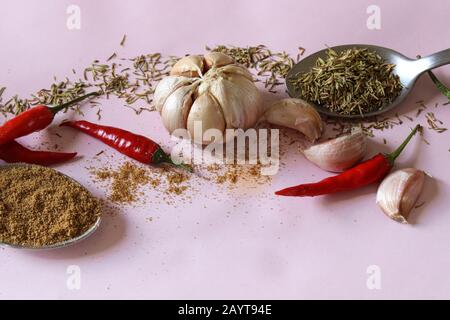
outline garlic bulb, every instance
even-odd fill
[[[327,171],[336,172],[341,172],[353,166],[361,160],[362,160],[365,154],[367,143],[366,137],[361,128],[355,126],[350,133],[325,142],[313,145],[307,148],[302,151],[307,159],[319,167]]]
[[[409,168],[396,171],[390,174],[383,180],[378,189],[377,194],[377,202],[385,214],[395,221],[406,224],[408,216],[416,202],[423,188],[425,177],[424,172],[413,168]]]
[[[252,75],[246,68],[235,63],[231,57],[222,53],[212,52],[202,56],[195,55],[184,57],[173,66],[169,76],[161,80],[155,90],[154,99],[157,109],[161,115],[163,123],[170,133],[177,129],[187,129],[195,142],[205,144],[212,141],[206,141],[201,137],[195,136],[194,131],[195,123],[199,123],[203,132],[209,129],[216,129],[223,133],[227,129],[247,129],[253,127],[263,112],[260,94],[253,81]]]
[[[291,128],[299,131],[306,136],[309,140],[314,141],[318,139],[321,135],[323,130],[323,123],[320,116],[313,106],[305,101],[300,99],[288,98],[287,99],[283,99],[272,104],[266,111],[262,119],[272,124]]]

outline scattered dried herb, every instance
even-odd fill
[[[120,46],[124,46],[126,39],[126,34],[124,34],[120,43]]]
[[[0,102],[0,112],[5,116],[9,114],[17,115],[22,112],[28,110],[31,106],[39,104],[48,105],[59,105],[75,99],[84,94],[89,85],[80,80],[72,83],[67,77],[64,81],[58,82],[51,85],[49,89],[42,89],[28,99],[22,99],[17,96],[14,96],[4,103]],[[81,114],[78,104],[70,108]]]
[[[429,126],[429,129],[433,130],[439,133],[442,133],[448,130],[447,128],[441,127],[444,123],[440,120],[436,118],[435,114],[432,112],[427,112],[426,116],[427,122]]]
[[[402,85],[398,76],[393,73],[395,65],[387,63],[376,53],[366,48],[353,48],[338,53],[331,49],[327,50],[325,59],[319,58],[311,71],[298,74],[289,80],[300,94],[303,99],[323,105],[332,111],[340,114],[349,115],[363,114],[379,110],[397,98],[402,89]]]
[[[271,92],[276,93],[275,88],[280,85],[284,85],[284,80],[290,70],[303,54],[305,50],[300,47],[296,61],[285,52],[274,52],[263,45],[244,47],[239,47],[220,45],[213,48],[206,46],[206,50],[216,52],[221,52],[230,56],[238,63],[243,65],[248,68],[255,70],[257,77],[262,78],[258,80],[264,82],[264,86]]]
[[[108,62],[113,59],[117,57],[117,55],[118,54],[114,53],[107,59],[107,63]]]

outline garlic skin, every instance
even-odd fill
[[[204,63],[204,59],[200,56],[194,55],[190,55],[192,56],[187,56],[181,59],[173,66],[171,70],[170,75],[190,77],[199,77],[203,75]]]
[[[304,100],[293,98],[288,98],[274,102],[266,111],[262,119],[272,124],[286,127],[297,130],[306,136],[309,140],[313,142],[320,138],[323,130],[323,123],[320,116],[313,106]]]
[[[423,188],[425,177],[425,175],[423,171],[412,168],[408,168],[395,171],[387,176],[380,185],[377,192],[377,203],[386,215],[395,221],[400,223],[407,224],[407,219],[417,200]]]
[[[181,127],[184,127],[187,121],[188,115],[194,100],[193,97],[196,85],[191,85],[187,86],[183,86],[175,90],[172,94],[168,96],[161,111],[162,120],[165,127],[171,132]]]
[[[367,146],[367,140],[365,135],[360,127],[354,127],[350,133],[325,142],[313,145],[303,150],[302,151],[305,157],[310,161],[322,169],[331,172],[342,172],[352,167],[364,158]]]
[[[181,87],[186,86],[192,84],[192,79],[187,77],[181,76],[169,76],[162,79],[159,83],[155,90],[154,95],[155,106],[158,111],[161,112],[167,98],[174,92]]]
[[[223,133],[228,129],[247,129],[253,127],[263,112],[262,102],[260,93],[254,83],[251,73],[244,67],[235,63],[231,57],[222,53],[212,52],[203,56],[195,55],[182,58],[173,66],[169,76],[160,81],[155,90],[154,99],[157,109],[161,115],[163,123],[170,133],[177,129],[187,129],[195,143],[207,144],[211,141],[204,141],[202,137],[194,137],[194,123],[199,121],[203,130],[216,129]]]

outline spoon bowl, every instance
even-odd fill
[[[395,65],[393,73],[399,76],[403,88],[398,97],[390,103],[375,111],[363,114],[345,115],[329,110],[325,105],[315,104],[317,111],[328,116],[344,118],[364,118],[379,115],[393,109],[403,102],[410,92],[419,76],[423,73],[434,68],[450,63],[450,49],[445,50],[423,58],[415,59],[411,59],[400,53],[391,49],[378,46],[361,44],[351,44],[332,47],[330,48],[339,53],[346,50],[354,48],[366,48],[377,53],[380,56],[388,63]],[[315,65],[318,58],[326,59],[327,48],[317,52],[303,59],[294,66],[287,75],[286,80],[287,90],[290,97],[295,98],[302,98],[301,92],[294,87],[290,80],[294,78],[299,73],[309,72]]]
[[[54,244],[36,247],[35,246],[21,245],[8,243],[4,242],[0,242],[0,246],[18,249],[23,249],[37,251],[56,249],[67,247],[76,244],[92,235],[98,228],[101,223],[101,217],[99,216],[95,222],[91,225],[89,229],[82,234],[73,238]],[[22,163],[17,163],[13,164],[8,164],[0,165],[0,171],[7,168],[15,167],[38,166]],[[58,171],[58,173],[64,176],[69,179],[73,182],[80,186],[88,192],[89,192],[84,186],[74,179]]]

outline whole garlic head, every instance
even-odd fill
[[[360,127],[353,127],[351,133],[321,143],[310,146],[302,151],[307,159],[319,167],[327,171],[336,172],[341,172],[352,167],[361,160],[362,160],[365,154],[367,144],[367,140],[365,135]]]
[[[249,71],[244,67],[235,63],[231,57],[222,53],[212,52],[204,56],[194,55],[181,58],[173,67],[169,76],[161,80],[157,86],[154,95],[155,104],[162,117],[162,122],[171,134],[175,129],[187,129],[196,143],[206,144],[210,142],[194,135],[194,126],[196,122],[200,123],[203,132],[209,129],[216,129],[223,133],[225,129],[247,129],[253,127],[263,112],[261,98],[259,91],[253,82],[253,78]]]
[[[383,180],[378,189],[377,194],[377,202],[385,214],[392,219],[401,223],[407,224],[407,219],[410,212],[413,208],[423,188],[425,177],[424,172],[413,168],[408,168],[406,169],[398,170],[390,174]]]
[[[313,106],[304,100],[293,98],[287,98],[275,102],[266,110],[262,119],[272,124],[286,127],[297,130],[306,136],[311,141],[315,141],[321,136],[323,129],[323,123],[320,116]]]

